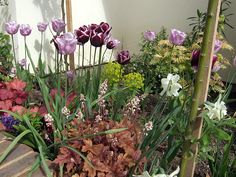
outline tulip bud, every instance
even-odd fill
[[[73,33],[69,32],[68,33],[64,33],[63,35],[57,37],[54,41],[56,46],[58,47],[59,53],[66,55],[68,55],[74,53],[75,49],[76,49],[77,41]]]
[[[74,76],[74,72],[72,71],[67,71],[66,73],[67,77],[72,79]]]
[[[6,30],[8,34],[12,35],[17,33],[20,26],[20,25],[15,22],[16,21],[12,21],[5,24],[5,30]]]
[[[100,47],[104,44],[105,40],[104,35],[101,31],[100,33],[95,32],[95,31],[94,29],[91,33],[91,35],[90,39],[91,45],[93,45],[95,47]]]
[[[75,33],[77,38],[78,44],[83,45],[87,42],[88,42],[90,36],[90,32],[89,28],[85,25],[81,27],[77,30],[75,30]]]
[[[60,19],[53,19],[52,22],[52,28],[54,31],[55,32],[58,34],[59,34],[65,30],[65,27],[66,25],[64,21]]]
[[[199,51],[201,50],[195,50],[192,52],[191,63],[192,68],[193,66],[194,71],[197,71],[198,69],[199,61],[201,52]],[[215,55],[213,55],[212,62],[212,69],[213,69],[215,64],[218,59],[219,58]]]
[[[152,31],[148,31],[144,32],[144,36],[143,34],[145,40],[150,41],[154,41],[156,37],[156,33]]]
[[[32,30],[30,26],[27,24],[22,24],[20,27],[20,33],[22,36],[26,36],[30,35]]]
[[[171,32],[169,39],[170,42],[175,45],[182,45],[186,37],[186,34],[185,33],[175,29],[172,29]]]
[[[27,62],[28,61],[24,58],[25,59],[21,59],[19,62],[19,64],[21,67],[25,67]]]
[[[116,39],[110,39],[107,43],[106,45],[107,49],[113,49],[117,47],[119,45],[120,41]]]
[[[129,63],[131,58],[130,57],[129,51],[122,51],[118,53],[117,58],[117,62],[122,65],[128,64]]]
[[[43,32],[47,29],[48,24],[47,23],[39,22],[37,25],[38,31]]]
[[[215,42],[214,49],[215,54],[216,53],[221,49],[223,42],[219,40],[216,40]]]

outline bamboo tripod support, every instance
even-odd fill
[[[200,62],[198,70],[197,77],[195,84],[194,92],[188,126],[186,136],[183,152],[182,158],[181,167],[180,177],[193,177],[196,164],[196,159],[198,152],[198,143],[191,143],[191,138],[199,139],[201,135],[203,121],[201,117],[197,117],[199,112],[199,108],[202,108],[203,104],[207,99],[209,84],[211,72],[212,63],[212,59],[214,51],[214,43],[216,36],[218,24],[221,0],[209,0],[208,6],[207,17],[202,47],[201,51]]]
[[[73,24],[72,11],[72,7],[71,0],[66,0],[66,14],[67,30],[69,32],[73,32]],[[75,70],[74,55],[75,54],[71,54],[69,57],[69,62],[70,70]]]

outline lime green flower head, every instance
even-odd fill
[[[109,84],[109,85],[113,85],[118,83],[121,79],[122,75],[124,71],[122,66],[116,62],[110,62],[106,65],[105,66],[103,74],[103,79],[107,79]]]
[[[132,89],[139,89],[143,88],[144,84],[143,81],[144,83],[144,78],[140,73],[132,72],[134,73],[130,73],[124,76],[123,79],[124,86],[128,87]]]

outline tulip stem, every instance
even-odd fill
[[[95,47],[94,55],[94,59],[93,63],[94,67],[96,63],[95,64],[96,60],[96,55],[97,47]]]
[[[16,67],[17,63],[16,58],[15,47],[13,35],[11,35],[12,44],[13,54],[15,65]]]
[[[92,57],[92,45],[90,43],[90,52],[89,61],[89,65],[91,65]]]
[[[111,56],[110,54],[109,62],[111,62],[111,61],[113,54],[114,50],[112,48]]]
[[[43,32],[41,32],[41,39],[40,52],[40,60],[41,58],[43,46]]]
[[[26,54],[27,56],[26,49],[26,36],[24,36],[24,40],[25,50],[25,59],[27,59],[26,56],[27,58]]]
[[[102,58],[102,62],[100,64],[104,62],[105,54],[107,50],[107,48],[106,48],[103,54]]]
[[[82,44],[82,68],[84,66],[85,54],[84,44],[83,46]]]
[[[80,69],[79,71],[80,65],[80,46],[79,44],[78,53],[78,73],[80,77]]]

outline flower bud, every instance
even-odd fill
[[[39,22],[37,25],[38,31],[43,32],[47,29],[48,24],[47,23]]]
[[[152,31],[146,31],[146,33],[145,31],[143,35],[145,40],[150,41],[154,41],[156,37],[156,33]]]
[[[16,21],[12,21],[5,24],[5,30],[6,30],[8,34],[12,35],[17,33],[20,26],[20,25],[15,22]]]
[[[120,51],[117,56],[117,62],[122,65],[128,64],[129,63],[131,58],[130,57],[129,51],[127,50],[125,51]]]
[[[32,30],[30,26],[27,24],[22,24],[20,27],[20,33],[22,36],[26,36],[30,35]]]
[[[180,31],[176,29],[172,29],[171,32],[169,39],[170,42],[175,45],[181,45],[183,44],[186,37],[186,34],[185,33]]]

